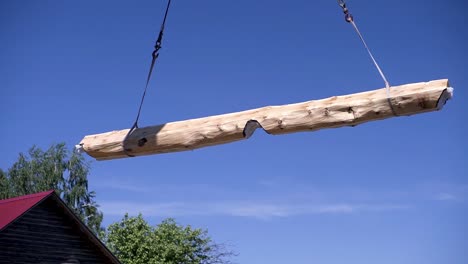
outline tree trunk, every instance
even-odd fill
[[[103,160],[171,152],[190,150],[203,147],[227,143],[248,138],[252,135],[256,128],[262,128],[269,134],[281,134],[357,125],[366,122],[398,116],[404,116],[433,111],[440,110],[448,99],[452,98],[452,92],[447,79],[416,83],[391,87],[389,97],[385,88],[371,91],[293,104],[264,107],[245,111],[169,123],[136,129],[127,139],[125,143],[125,152],[123,141],[129,130],[128,129],[87,136],[80,142],[80,147],[88,154],[98,160]]]

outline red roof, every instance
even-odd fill
[[[0,231],[6,226],[12,222],[34,206],[42,200],[52,194],[55,190],[51,190],[47,191],[34,194],[26,195],[8,199],[0,200]]]

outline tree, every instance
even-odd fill
[[[95,192],[88,190],[88,183],[87,176],[89,173],[89,164],[81,154],[72,151],[68,152],[65,143],[52,145],[46,152],[35,146],[30,149],[27,155],[20,153],[18,159],[6,173],[0,170],[0,196],[2,199],[54,189],[56,192],[64,201],[96,235],[101,235],[104,230],[101,226],[103,215],[98,209],[98,205],[95,201]]]
[[[5,172],[1,169],[0,170],[0,199],[5,199],[10,197],[9,193],[9,189],[7,176]]]
[[[163,221],[156,227],[150,226],[143,218],[141,214],[136,217],[129,217],[127,213],[120,222],[111,224],[107,229],[106,240],[107,245],[119,259],[123,264],[203,264],[230,263],[228,258],[236,254],[225,249],[224,245],[214,243],[206,230],[198,229],[194,229],[190,226],[182,226],[176,223],[174,219],[170,218]]]

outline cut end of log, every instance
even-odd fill
[[[299,132],[308,132],[322,129],[349,126],[355,126],[366,122],[380,120],[397,116],[406,116],[440,110],[453,95],[453,89],[446,78],[427,82],[414,83],[391,87],[391,98],[389,98],[385,88],[376,90],[315,100],[293,104],[265,107],[239,112],[174,122],[136,129],[125,141],[125,151],[123,142],[129,129],[113,131],[105,133],[85,136],[76,149],[81,150],[98,160],[104,160],[147,155],[191,150],[214,145],[223,144],[250,138],[257,128],[262,128],[266,133],[274,135]]]
[[[75,147],[74,151],[79,154],[83,153],[84,151],[83,144],[81,143],[82,144],[75,145]]]
[[[448,100],[450,100],[453,96],[453,92],[455,90],[451,87],[447,87],[442,93],[438,101],[437,106],[437,110],[441,110]]]

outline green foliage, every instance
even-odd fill
[[[225,250],[224,246],[213,242],[209,236],[206,230],[198,229],[194,229],[189,226],[184,227],[176,223],[174,219],[166,219],[156,227],[151,227],[143,218],[141,214],[136,217],[129,217],[127,213],[121,221],[110,225],[107,230],[107,235],[106,239],[107,245],[119,259],[123,264],[202,264],[231,263],[227,259],[235,254]]]
[[[0,168],[0,199],[5,199],[10,197],[8,181],[6,173],[2,170]]]
[[[29,151],[27,156],[20,152],[18,159],[6,173],[0,170],[0,197],[2,199],[54,189],[67,205],[75,211],[75,212],[95,234],[100,235],[103,231],[101,224],[103,216],[99,210],[95,200],[95,193],[88,190],[88,183],[87,176],[89,173],[89,164],[82,155],[73,151],[69,152],[64,144],[53,144],[46,152],[34,146]]]

